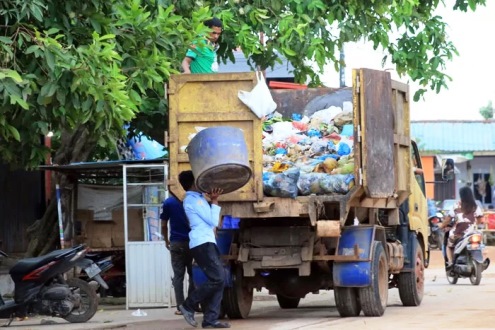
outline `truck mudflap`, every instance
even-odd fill
[[[360,258],[356,261],[335,261],[333,268],[333,277],[334,287],[366,287],[370,285],[372,280],[371,267],[371,250],[375,235],[375,226],[356,226],[344,227],[340,238],[337,250],[337,255],[342,256],[351,256],[357,253]]]

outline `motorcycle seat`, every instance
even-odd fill
[[[71,249],[56,250],[49,253],[45,255],[37,257],[23,259],[18,261],[10,270],[9,273],[12,275],[19,275],[23,276],[36,269],[51,262],[59,257],[71,252],[75,249],[71,248]]]

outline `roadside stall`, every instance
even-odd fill
[[[164,244],[160,218],[161,203],[168,195],[167,187],[168,165],[163,158],[153,160],[92,162],[88,163],[79,163],[62,166],[42,166],[41,169],[60,172],[71,178],[72,186],[60,188],[70,190],[70,202],[62,204],[70,206],[62,208],[63,230],[66,246],[84,243],[90,248],[91,252],[102,257],[111,256],[114,266],[103,275],[109,286],[108,295],[126,298],[126,307],[171,307],[173,304],[171,292],[171,281],[172,273],[169,253]]]

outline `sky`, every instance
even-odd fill
[[[437,12],[449,26],[447,31],[450,39],[454,44],[460,54],[446,64],[445,73],[453,78],[451,82],[447,82],[448,89],[444,89],[438,94],[430,90],[424,95],[424,99],[417,102],[411,101],[411,120],[483,120],[478,110],[490,101],[495,105],[495,54],[492,34],[495,30],[495,1],[489,0],[486,6],[479,7],[476,12],[462,12],[454,11],[450,8],[438,8]],[[352,68],[390,69],[394,67],[388,64],[386,68],[381,67],[382,53],[372,49],[371,45],[363,43],[347,44],[345,48],[346,74],[346,85],[351,86]],[[323,80],[326,85],[335,87],[339,85],[338,74],[331,68],[332,73],[327,75]],[[418,87],[406,77],[400,78],[392,72],[393,78],[410,84],[412,96]]]

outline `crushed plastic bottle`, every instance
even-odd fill
[[[354,219],[354,223],[353,224],[354,226],[358,226],[359,224],[360,223],[358,218],[356,216]]]
[[[137,311],[132,312],[132,316],[136,316],[139,317],[143,316],[147,316],[147,313],[143,311],[142,311],[139,309],[135,310]]]

